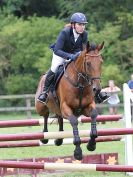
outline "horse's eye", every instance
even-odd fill
[[[91,66],[91,62],[87,62],[87,66],[90,67]]]
[[[86,68],[87,70],[91,70],[91,62],[87,61],[86,64]]]

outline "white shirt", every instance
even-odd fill
[[[114,105],[119,103],[120,101],[119,96],[118,98],[118,93],[120,90],[120,88],[116,86],[112,87],[107,87],[101,90],[104,92],[107,92],[111,94],[110,98],[108,99],[108,103]]]
[[[112,93],[109,99],[108,98],[108,103],[114,105],[119,103],[120,101],[117,93],[113,93],[113,95]]]
[[[79,36],[80,35],[76,33],[75,29],[73,29],[74,38],[75,42],[76,42]]]

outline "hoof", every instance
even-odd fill
[[[90,151],[94,151],[96,148],[96,144],[95,140],[90,140],[87,145],[87,149]]]
[[[47,139],[42,139],[44,140],[40,140],[43,144],[47,144],[49,140]]]
[[[62,145],[63,141],[63,139],[57,139],[55,140],[54,141],[55,145],[58,146]]]
[[[75,149],[74,152],[74,158],[77,160],[82,160],[83,158],[81,147],[80,149],[79,147]]]
[[[50,139],[44,139],[40,140],[43,144],[47,144],[49,140]],[[46,131],[44,128],[43,133],[48,132],[47,128]]]

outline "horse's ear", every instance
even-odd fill
[[[89,50],[90,46],[90,42],[88,40],[86,46],[87,53]]]
[[[99,52],[102,48],[103,50],[104,45],[104,41],[103,40],[102,44],[98,45],[97,48]]]

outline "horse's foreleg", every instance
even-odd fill
[[[63,128],[63,118],[60,116],[58,116],[59,130],[60,131],[64,131]],[[54,144],[58,146],[62,145],[63,141],[63,139],[57,139],[54,141],[56,143]]]
[[[90,151],[94,151],[96,148],[96,143],[95,139],[97,138],[97,131],[96,122],[96,118],[98,114],[96,109],[92,109],[91,115],[90,115],[92,120],[91,121],[91,126],[90,139],[87,145],[87,149]]]
[[[82,160],[83,156],[82,155],[82,150],[80,146],[81,142],[79,135],[78,126],[78,122],[77,118],[73,115],[72,114],[69,118],[71,125],[73,129],[73,133],[74,137],[73,143],[76,147],[74,151],[74,155],[75,159],[80,160]]]
[[[45,114],[44,121],[44,127],[43,132],[48,132],[48,118],[49,114],[48,112],[46,116]],[[47,144],[48,143],[48,139],[44,139],[40,140],[43,144]]]

